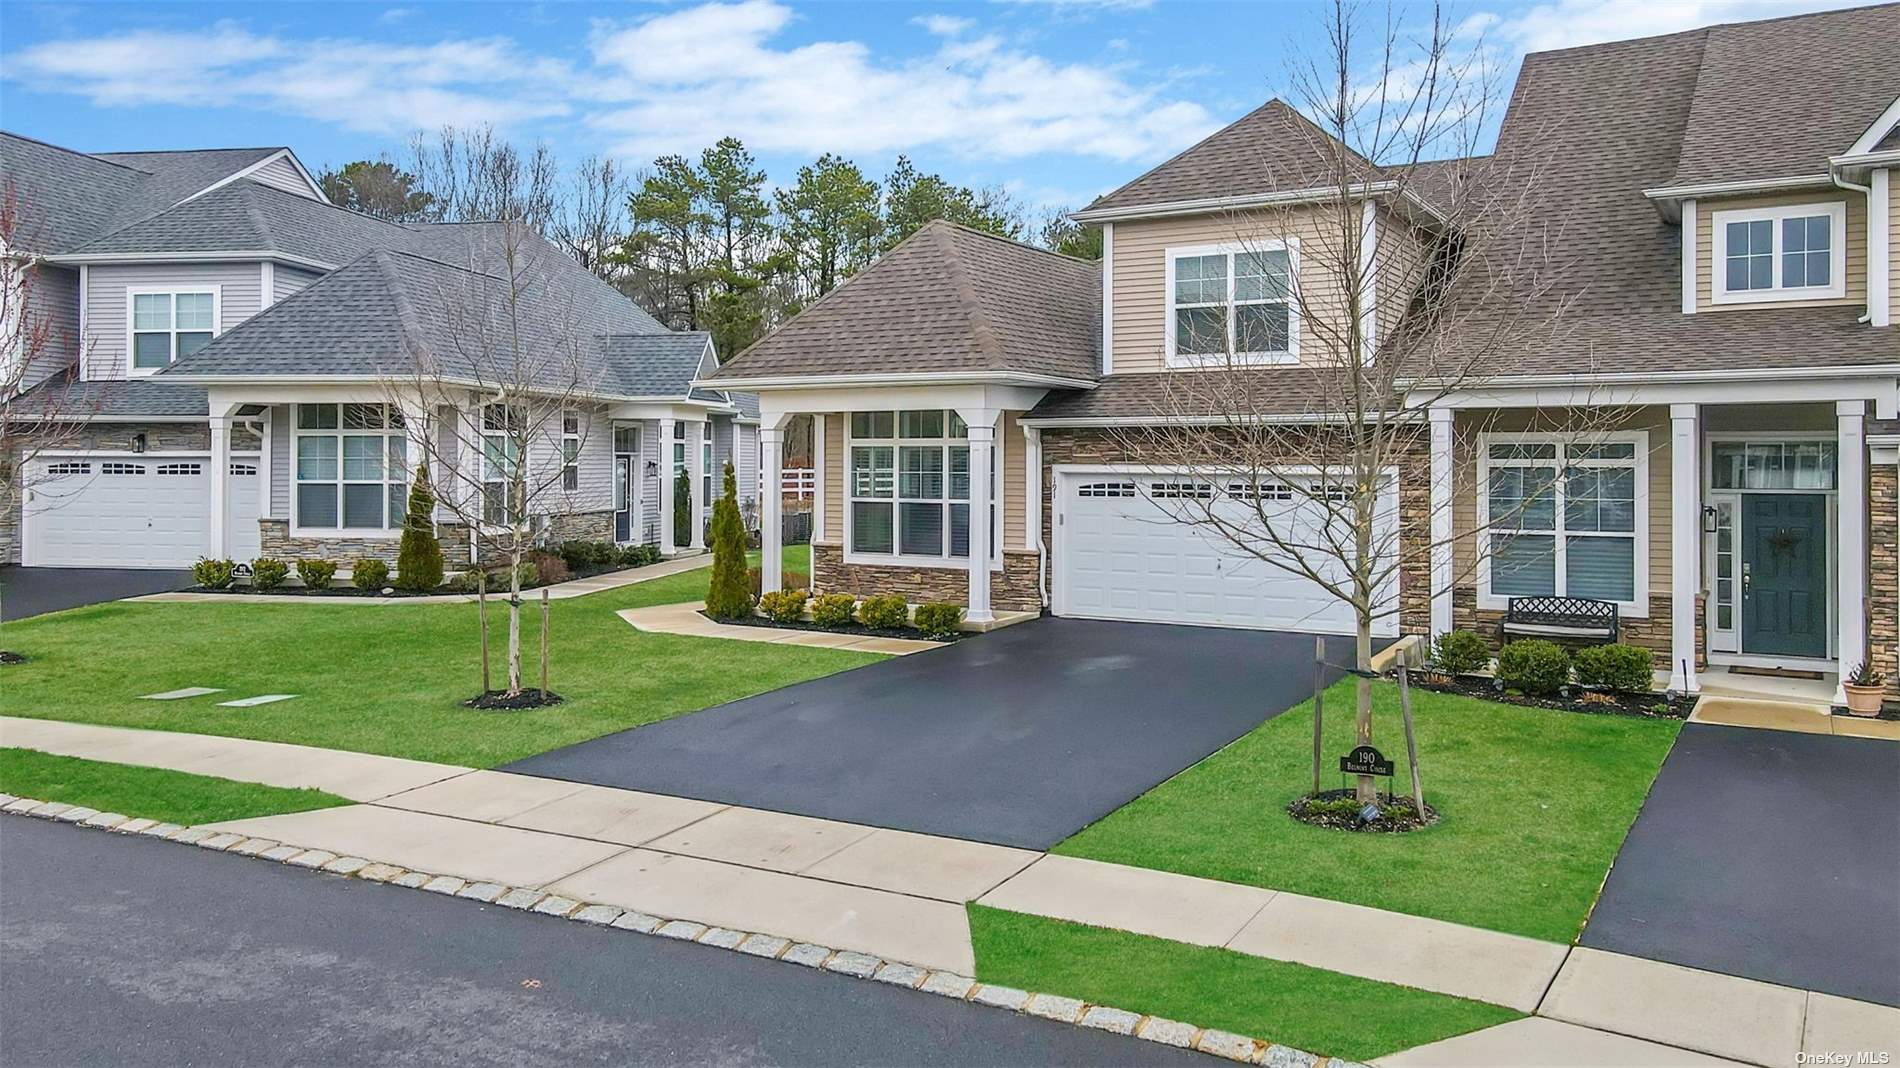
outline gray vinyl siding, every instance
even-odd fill
[[[640,508],[641,512],[639,541],[656,545],[659,541],[660,476],[668,465],[663,463],[661,445],[658,439],[659,425],[657,420],[640,421],[641,433],[641,450],[637,478],[641,487]],[[648,475],[649,465],[655,474]]]
[[[201,264],[119,264],[91,266],[88,270],[86,317],[87,378],[106,380],[127,378],[127,358],[129,301],[126,293],[129,287],[174,287],[183,290],[210,285],[220,286],[220,332],[234,327],[260,310],[262,270],[259,261]]]
[[[715,418],[710,420],[713,444],[713,492],[715,501],[723,492],[723,476],[725,464],[733,461],[735,469],[735,479],[739,487],[739,492],[743,494],[743,480],[738,477],[736,458],[733,452],[733,421],[725,418]]]
[[[274,405],[269,410],[269,426],[270,518],[289,520],[292,486],[291,453],[293,426],[291,405]]]
[[[757,509],[759,468],[758,426],[747,423],[735,423],[738,445],[735,466],[739,494],[741,502],[752,501],[751,509],[742,508],[742,513],[751,514],[753,523],[757,523],[758,513]]]
[[[45,323],[44,340],[26,369],[20,385],[23,390],[33,387],[49,376],[73,364],[79,352],[79,273],[75,270],[41,264],[33,267],[28,314],[35,324]]]
[[[596,409],[585,413],[580,450],[577,492],[560,494],[548,511],[594,512],[611,509],[613,504],[613,456],[611,424],[602,410]],[[561,461],[558,441],[551,456],[557,464]]]
[[[323,276],[321,272],[306,270],[282,264],[274,266],[273,276],[274,301],[280,301],[296,293]]]
[[[281,157],[246,176],[251,180],[312,199],[316,199],[309,184],[288,158]]]

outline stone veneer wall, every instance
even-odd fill
[[[1876,463],[1869,466],[1869,576],[1868,625],[1869,655],[1876,667],[1886,674],[1889,698],[1900,698],[1900,586],[1900,468],[1892,464]]]
[[[812,548],[813,566],[812,584],[815,593],[849,592],[861,597],[895,594],[912,603],[942,602],[968,606],[968,572],[959,568],[939,568],[846,564],[840,545],[815,544]],[[994,610],[1036,611],[1041,608],[1036,553],[1004,550],[1002,571],[992,571],[991,600]]]
[[[550,539],[556,542],[570,540],[614,541],[614,511],[609,511],[579,512],[553,515],[549,518],[548,533]]]
[[[261,551],[264,556],[289,560],[306,559],[328,559],[345,569],[355,560],[369,558],[381,559],[393,568],[397,562],[400,545],[400,537],[291,537],[287,520],[260,519]],[[469,562],[469,530],[463,523],[439,522],[436,533],[443,551],[445,569],[451,572],[466,569]]]
[[[1430,521],[1430,477],[1428,440],[1422,432],[1398,456],[1399,511],[1401,558],[1399,573],[1399,630],[1405,634],[1426,634],[1430,624],[1429,557]],[[1046,429],[1042,433],[1043,470],[1041,476],[1043,540],[1051,555],[1050,574],[1060,565],[1055,559],[1053,466],[1061,464],[1127,464],[1166,463],[1166,457],[1153,452],[1138,431],[1123,433],[1101,428]],[[1288,464],[1299,463],[1299,456],[1289,453]]]

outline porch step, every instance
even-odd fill
[[[1704,691],[1688,721],[1693,722],[1793,731],[1805,733],[1828,734],[1833,733],[1832,717],[1827,702],[1786,701],[1751,699]]]

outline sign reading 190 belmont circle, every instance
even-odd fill
[[[1356,746],[1350,753],[1338,759],[1341,773],[1361,775],[1386,776],[1394,776],[1394,764],[1383,756],[1377,749],[1369,745]]]

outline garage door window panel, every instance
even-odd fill
[[[1645,614],[1642,576],[1648,560],[1642,517],[1647,461],[1639,438],[1585,444],[1533,439],[1489,440],[1483,445],[1484,489],[1481,520],[1489,526],[1480,584],[1481,596],[1491,608],[1514,596],[1557,595],[1616,601],[1630,614]]]
[[[380,404],[299,404],[295,434],[296,525],[303,530],[337,530],[387,532],[401,525],[406,505],[407,441],[400,412]]]

